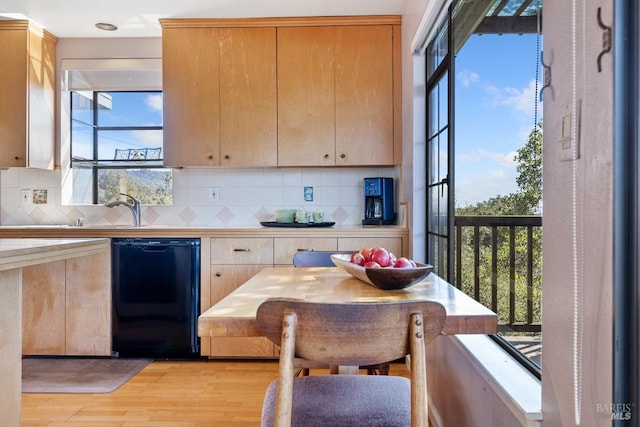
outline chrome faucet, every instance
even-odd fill
[[[134,225],[136,227],[140,227],[140,202],[136,199],[128,194],[120,193],[120,195],[127,197],[127,201],[116,200],[111,202],[105,203],[105,206],[110,208],[121,205],[129,208],[132,213],[133,217]]]

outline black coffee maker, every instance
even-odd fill
[[[363,187],[364,197],[364,218],[361,223],[364,225],[390,225],[395,223],[394,201],[393,178],[365,178]]]

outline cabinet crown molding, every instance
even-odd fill
[[[285,17],[263,18],[226,18],[222,19],[202,18],[159,19],[162,28],[201,27],[222,27],[226,28],[235,27],[283,27],[306,26],[326,26],[349,25],[401,25],[401,15],[360,15],[356,16],[337,16],[315,17]]]

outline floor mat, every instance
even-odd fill
[[[22,358],[22,393],[108,393],[115,390],[139,372],[150,363],[152,359],[89,358],[88,358]]]

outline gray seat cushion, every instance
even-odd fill
[[[392,376],[351,375],[320,375],[294,378],[293,395],[292,426],[317,427],[390,426],[411,426],[411,397],[410,382],[408,378]],[[273,427],[277,379],[269,385],[265,397],[262,413],[262,427]]]

